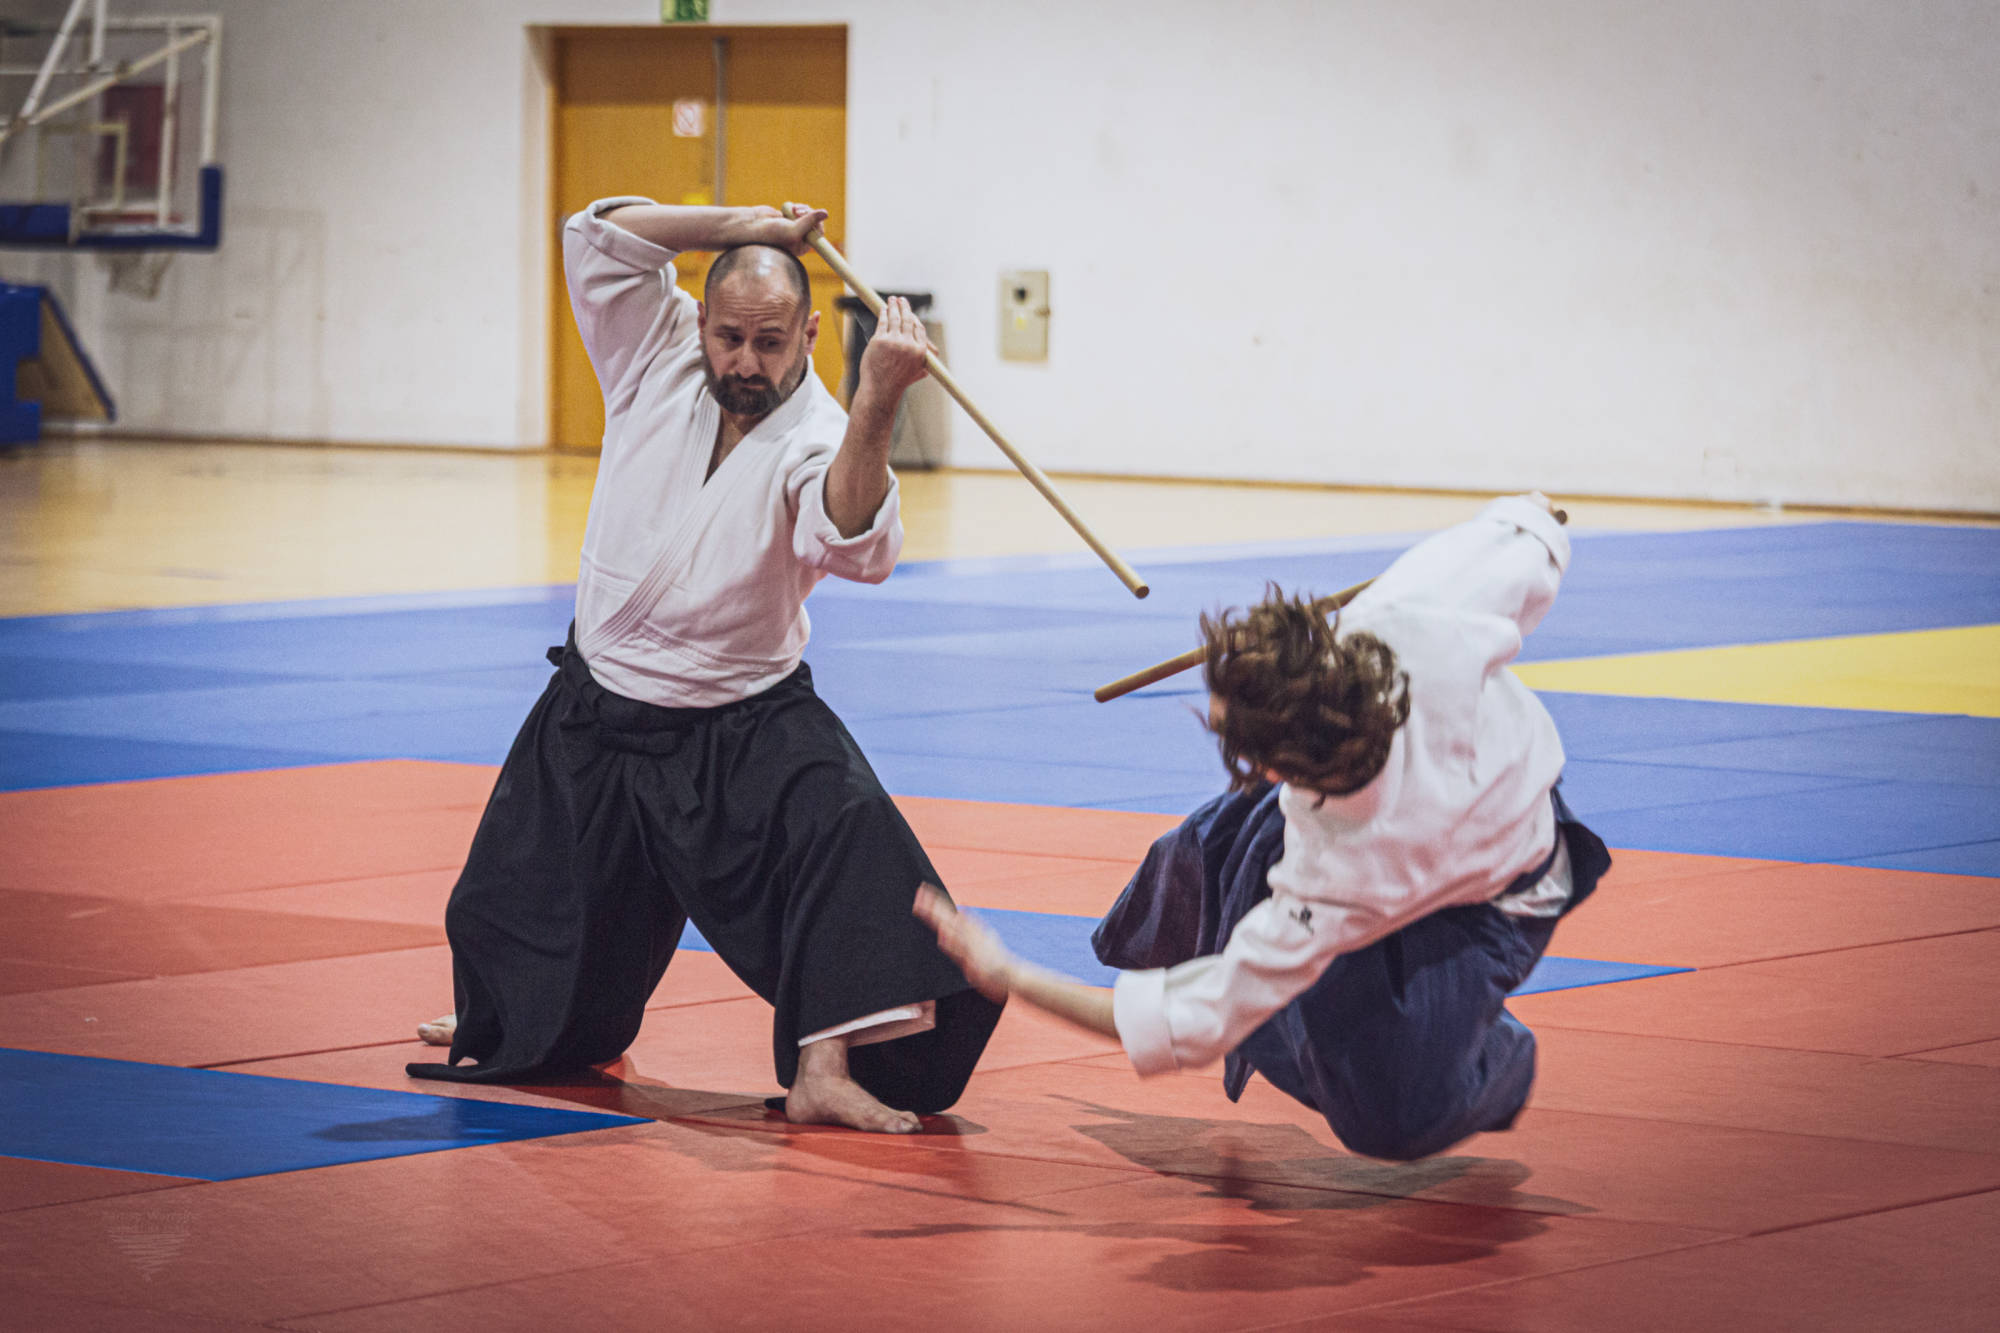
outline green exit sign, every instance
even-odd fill
[[[709,18],[709,0],[661,0],[661,17],[663,22],[707,22]]]

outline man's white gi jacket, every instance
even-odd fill
[[[720,408],[706,386],[695,301],[674,285],[673,253],[603,219],[610,209],[652,201],[625,196],[597,201],[568,221],[563,236],[565,271],[576,322],[604,393],[606,417],[602,454],[587,523],[577,590],[577,644],[598,683],[622,696],[666,707],[713,707],[757,694],[788,676],[800,662],[810,629],[803,602],[826,574],[867,583],[887,579],[902,546],[898,490],[894,482],[867,531],[843,539],[824,508],[824,477],[845,433],[846,415],[809,369],[796,390],[733,449],[712,477],[705,477],[720,423]]]

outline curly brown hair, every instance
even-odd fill
[[[1204,678],[1212,698],[1221,705],[1210,717],[1234,791],[1254,790],[1271,770],[1293,785],[1342,796],[1366,786],[1384,768],[1395,734],[1409,715],[1409,681],[1389,646],[1371,634],[1358,632],[1338,638],[1338,613],[1327,602],[1286,594],[1269,584],[1265,601],[1242,612],[1231,610],[1200,618],[1205,647]]]

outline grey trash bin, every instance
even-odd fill
[[[927,378],[910,388],[899,407],[892,435],[891,466],[903,469],[925,470],[943,466],[949,460],[949,399],[933,379]],[[836,309],[843,317],[843,347],[845,362],[840,394],[843,405],[850,405],[858,383],[862,356],[876,326],[876,317],[859,299],[849,294],[836,298]],[[925,324],[926,333],[942,359],[945,350],[944,327],[929,313],[934,298],[927,292],[886,291],[878,293],[885,299],[902,295]]]

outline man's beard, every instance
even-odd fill
[[[735,416],[763,416],[774,410],[785,401],[803,380],[807,358],[801,356],[800,361],[786,375],[782,384],[774,385],[760,377],[718,376],[704,357],[704,368],[708,390],[725,412]]]

